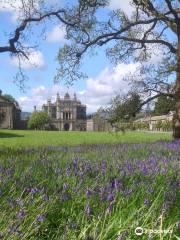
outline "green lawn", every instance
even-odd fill
[[[113,144],[118,143],[132,143],[147,142],[151,142],[159,140],[171,140],[171,133],[158,133],[136,132],[126,132],[125,134],[121,133],[95,132],[69,132],[47,131],[35,131],[13,130],[0,130],[0,146],[13,147],[34,147],[53,145],[53,146],[64,145],[68,145],[91,144],[109,143]]]

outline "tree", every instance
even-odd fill
[[[19,61],[19,67],[17,75],[15,77],[15,81],[16,79],[22,88],[24,83],[27,77],[23,71],[21,65],[24,59],[28,59],[33,50],[37,50],[39,46],[36,41],[33,45],[31,37],[34,34],[38,36],[46,37],[46,21],[52,21],[50,22],[56,21],[64,27],[65,25],[67,32],[69,28],[73,31],[80,29],[85,25],[88,25],[91,21],[91,25],[95,21],[94,12],[100,7],[104,6],[105,2],[104,0],[80,0],[75,4],[70,4],[73,6],[66,5],[61,7],[57,4],[44,0],[18,0],[18,4],[16,0],[1,0],[0,5],[1,9],[8,7],[12,9],[16,14],[16,20],[17,24],[13,32],[4,33],[4,38],[6,38],[6,44],[2,45],[2,42],[0,45],[0,53],[9,53],[11,57],[16,56]],[[37,25],[41,25],[42,31],[41,33],[37,32],[35,28]],[[67,37],[68,38],[72,37],[69,34]],[[62,3],[59,4],[62,5]]]
[[[162,122],[162,127],[163,131],[170,131],[171,129],[171,121],[167,120]]]
[[[156,124],[156,127],[158,131],[160,131],[163,125],[162,121],[160,120],[158,120]]]
[[[28,121],[28,128],[31,129],[37,129],[35,130],[39,129],[39,130],[41,129],[42,130],[44,129],[46,124],[48,124],[49,120],[48,114],[46,112],[38,111],[40,112],[36,111],[35,112],[34,111]]]
[[[127,93],[129,94],[119,95],[118,95],[112,99],[108,107],[103,109],[100,109],[98,113],[97,111],[96,118],[100,119],[100,116],[104,116],[107,121],[111,124],[111,128],[112,126],[117,131],[119,130],[123,132],[127,129],[135,130],[135,124],[133,124],[133,120],[135,119],[135,112],[139,112],[140,110],[141,100],[139,94],[131,91]]]
[[[114,98],[112,100],[109,107],[106,110],[109,116],[108,121],[112,124],[114,124],[118,122],[124,122],[131,121],[133,120],[135,116],[135,112],[139,112],[139,110],[138,110],[141,103],[141,101],[140,97],[137,93],[133,92],[129,92],[128,94],[124,95],[118,95]]]
[[[164,95],[175,98],[175,112],[173,122],[173,134],[174,138],[180,138],[180,4],[180,0],[131,0],[134,10],[133,14],[129,17],[122,10],[113,11],[107,21],[102,22],[98,21],[93,24],[84,24],[74,32],[70,25],[68,29],[68,36],[73,37],[73,41],[69,44],[60,49],[58,57],[60,65],[58,76],[63,76],[69,79],[80,75],[79,68],[84,55],[96,47],[107,45],[107,55],[116,63],[120,61],[139,61],[141,64],[140,76],[142,75],[141,81],[139,82],[142,86],[150,95],[144,102],[142,105],[158,97],[163,94]],[[155,48],[161,55],[161,61],[157,64],[147,64],[147,61],[151,58],[152,52]],[[171,85],[169,81],[169,76],[174,77],[175,79],[174,73],[176,73],[176,78],[174,86],[174,94],[170,89]],[[156,93],[155,95],[151,95],[152,91]]]
[[[175,104],[174,99],[161,95],[163,96],[158,97],[156,103],[155,101],[154,115],[161,115],[168,114],[169,112],[174,110]]]
[[[8,94],[4,94],[3,97],[10,102],[12,102],[12,103],[16,102],[15,98],[12,96]]]

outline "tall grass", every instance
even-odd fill
[[[157,239],[175,239],[178,234],[179,217],[178,212],[178,191],[179,187],[178,176],[180,153],[180,142],[173,143],[160,141],[155,143],[107,145],[107,144],[70,147],[50,147],[35,149],[5,149],[0,152],[0,212],[0,235],[2,239],[37,239],[88,240]],[[148,232],[140,236],[135,235],[135,227],[141,227]],[[170,230],[167,234],[156,230]],[[158,233],[150,233],[152,229]]]

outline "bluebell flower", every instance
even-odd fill
[[[37,216],[37,221],[39,222],[43,222],[45,220],[46,216],[45,214],[41,214]]]
[[[146,199],[148,198],[144,199],[144,204],[147,205],[150,203],[148,199]]]
[[[85,213],[88,217],[90,215],[92,211],[89,203],[88,202],[85,208]]]
[[[23,219],[24,218],[26,214],[24,210],[22,208],[16,215],[17,218],[19,219]]]

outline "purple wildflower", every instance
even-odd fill
[[[73,159],[72,163],[74,168],[77,169],[78,167],[78,159],[76,158],[74,159]]]
[[[43,197],[44,201],[48,201],[49,200],[49,196],[46,194],[44,194]]]
[[[148,198],[144,199],[144,204],[147,205],[150,203],[148,199],[146,199]]]
[[[117,179],[113,179],[111,183],[111,187],[112,189],[116,189],[117,191],[118,185],[118,180]]]
[[[127,197],[134,191],[131,189],[127,189],[123,191],[124,196]]]
[[[66,190],[68,188],[68,184],[66,183],[63,184],[63,189]]]
[[[15,224],[17,225],[13,225],[9,227],[9,233],[17,233],[20,226],[20,224]]]
[[[71,195],[68,193],[64,193],[62,196],[62,201],[66,201],[71,199]]]
[[[115,194],[111,193],[109,195],[108,193],[107,200],[111,202],[115,199]]]
[[[78,193],[79,189],[78,187],[75,187],[73,190],[74,193]]]
[[[88,197],[92,194],[92,190],[89,188],[87,188],[86,193],[87,198]]]
[[[43,222],[45,220],[46,216],[45,214],[41,214],[37,216],[37,221],[39,222]]]
[[[26,214],[24,210],[22,208],[16,215],[17,218],[19,219],[23,219],[24,218]]]
[[[91,212],[90,204],[88,202],[85,208],[85,213],[88,217],[90,215],[92,211]]]
[[[34,188],[32,187],[28,188],[27,187],[27,191],[33,194],[37,193],[38,191],[38,190],[35,186]]]
[[[66,175],[69,176],[70,176],[71,172],[71,171],[70,167],[67,167],[66,170]]]
[[[150,193],[154,193],[152,192],[154,191],[152,187],[150,187],[149,189],[148,187],[148,192]]]

